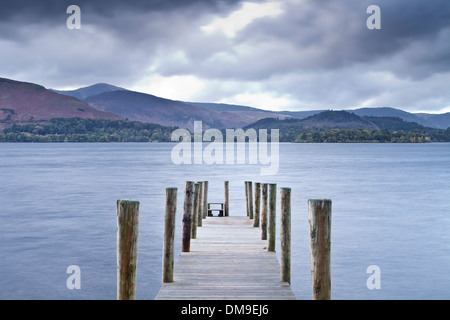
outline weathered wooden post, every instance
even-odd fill
[[[252,187],[253,189],[253,185],[252,181],[249,181],[247,187],[248,185],[248,199],[249,215],[249,219],[253,219],[254,218],[253,209],[253,192]]]
[[[163,275],[162,279],[163,283],[173,282],[174,253],[175,220],[177,200],[177,188],[166,188],[166,198],[165,221],[164,239],[163,248]]]
[[[191,237],[192,239],[196,239],[197,231],[198,220],[199,212],[199,195],[200,185],[199,183],[195,183],[194,190],[194,198],[193,217],[192,222]]]
[[[245,188],[246,204],[246,211],[248,217],[249,215],[249,202],[248,189],[248,185],[249,181],[245,181]]]
[[[117,200],[117,300],[134,300],[136,295],[136,284],[138,248],[139,201],[123,200]]]
[[[281,282],[286,282],[290,284],[291,276],[290,277],[291,271],[291,188],[280,188],[280,208],[281,216],[280,237],[281,275]]]
[[[268,243],[268,251],[276,252],[275,251],[276,227],[276,189],[277,185],[275,184],[269,184],[269,189],[270,193],[269,198],[269,221],[268,232],[269,236]]]
[[[195,183],[191,181],[187,181],[185,186],[184,205],[183,222],[182,245],[182,252],[190,252],[190,244],[192,228],[192,219],[194,211],[194,188]]]
[[[204,191],[203,193],[204,187],[204,182],[199,182],[199,201],[198,206],[199,204],[198,216],[197,221],[198,223],[198,227],[202,227],[203,213],[204,208],[203,205]]]
[[[204,190],[203,203],[203,219],[205,219],[207,215],[208,207],[208,181],[204,181],[204,185],[203,192]]]
[[[227,216],[229,216],[229,181],[225,181],[224,183],[224,187],[225,195],[224,193],[225,202],[224,207],[225,205],[225,211],[224,215]]]
[[[253,226],[255,227],[259,227],[260,221],[260,207],[261,201],[260,203],[261,189],[261,183],[255,183],[255,196],[254,215],[254,222]]]
[[[268,184],[263,182],[262,187],[262,198],[261,219],[261,240],[267,240],[267,219],[268,199]]]
[[[332,204],[331,200],[325,199],[310,199],[308,202],[308,218],[310,229],[310,259],[311,267],[312,289],[312,300],[331,300],[331,286],[330,263],[331,241],[331,212]]]

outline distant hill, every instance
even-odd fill
[[[292,119],[282,120],[270,118],[260,120],[244,128],[245,129],[278,129],[280,134],[279,138],[281,142],[332,143],[340,142],[383,143],[413,143],[436,142],[450,142],[450,128],[446,130],[441,129],[429,128],[414,122],[408,122],[398,117],[371,117],[367,116],[361,117],[351,112],[345,111],[325,111],[304,119]]]
[[[277,112],[277,113],[300,119],[303,119],[323,112],[328,110],[324,109],[322,110],[318,110],[300,111],[281,111]]]
[[[151,95],[138,92],[121,90],[117,91],[106,92],[96,95],[88,97],[85,101],[97,109],[114,113],[130,120],[158,124],[168,126],[175,126],[189,128],[193,128],[193,121],[202,120],[205,128],[210,127],[216,127],[220,128],[224,126],[226,122],[235,120],[233,116],[215,111],[206,109],[184,102],[166,99]]]
[[[373,123],[380,129],[385,130],[396,131],[400,130],[407,131],[414,131],[427,129],[428,128],[415,122],[408,122],[398,117],[371,117],[365,116],[363,118]]]
[[[91,96],[99,94],[106,92],[121,90],[126,90],[126,89],[104,83],[98,83],[93,85],[81,88],[74,90],[61,90],[49,89],[51,90],[58,93],[65,95],[71,96],[83,100]]]
[[[361,129],[374,130],[379,128],[376,124],[353,113],[345,111],[325,111],[306,118],[301,121],[303,128],[328,129],[340,129],[344,128]]]
[[[213,122],[216,128],[232,128],[243,127],[261,119],[270,118],[287,119],[291,118],[304,119],[322,112],[327,111],[325,109],[319,110],[295,111],[271,111],[248,106],[220,103],[198,102],[175,101],[177,104],[184,103],[201,108],[207,111],[206,118],[198,118],[194,120],[203,121],[207,127],[211,127]],[[407,122],[414,122],[426,127],[447,129],[450,125],[450,113],[444,114],[416,114],[393,108],[383,107],[378,108],[361,108],[353,110],[345,110],[362,117],[396,117],[402,119]],[[135,112],[135,107],[126,102],[124,97],[120,97],[124,100],[120,101],[128,106],[128,111],[122,108],[120,115],[127,118],[145,122],[154,121],[159,121],[158,123],[164,125],[173,125],[177,122],[182,128],[193,121],[184,121],[180,119],[189,118],[187,115],[179,119],[169,120],[170,113],[161,114],[158,118],[153,109],[151,117],[142,113],[142,103],[139,104],[140,112]],[[109,92],[118,91],[127,91],[129,90],[105,83],[100,83],[70,91],[53,91],[63,94],[73,96],[86,101],[96,95]],[[163,98],[152,96],[160,99],[157,100],[147,99],[149,104],[158,101],[159,105]],[[165,107],[171,105],[174,101],[166,98]],[[196,117],[200,116],[197,109],[193,107],[193,112]],[[97,97],[96,102],[91,105],[94,107],[101,105]],[[106,110],[110,108],[103,104],[102,110]],[[117,109],[117,106],[111,106],[112,109]],[[139,119],[138,114],[144,115]],[[150,104],[147,108],[153,108]]]
[[[399,118],[406,122],[416,123],[425,127],[433,128],[446,129],[450,126],[450,113],[438,114],[416,113],[418,114],[411,113],[400,109],[385,107],[381,107],[379,108],[360,108],[352,110],[340,110],[350,112],[362,117],[395,118]],[[226,104],[204,103],[193,103],[197,105],[219,111],[225,111],[248,116],[250,118],[257,115],[260,117],[264,118],[264,116],[272,118],[285,119],[291,118],[304,119],[328,110],[289,111],[269,111],[251,107]]]
[[[107,92],[92,96],[85,99],[91,106],[99,110],[111,112],[131,120],[153,123],[168,126],[175,126],[192,129],[194,121],[203,121],[203,129],[210,128],[240,128],[262,118],[275,117],[286,118],[286,116],[276,114],[276,113],[248,107],[228,105],[201,103],[191,103],[167,99],[148,94],[131,91],[120,90]]]
[[[291,116],[283,113],[255,108],[247,106],[227,104],[215,103],[201,103],[195,102],[190,104],[192,104],[206,109],[220,112],[224,114],[230,115],[234,118],[233,123],[229,123],[226,128],[235,128],[245,126],[258,120],[266,118],[271,118],[284,119],[291,118]],[[218,127],[221,129],[226,127]]]
[[[436,127],[435,125],[416,115],[399,109],[384,107],[379,108],[361,108],[354,110],[347,110],[354,113],[359,116],[380,117],[397,117],[402,119],[408,122],[415,122],[422,125],[426,127]]]
[[[450,125],[450,113],[438,114],[416,113],[411,113],[400,109],[385,107],[381,107],[377,108],[360,108],[352,110],[344,110],[355,114],[362,117],[376,117],[399,118],[405,121],[419,124],[425,127],[441,129],[447,129]],[[324,111],[326,110],[312,110],[310,111],[281,111],[282,114],[302,119],[306,118]]]
[[[426,127],[415,122],[408,122],[398,117],[383,117],[365,116],[361,117],[352,112],[346,111],[324,111],[303,119],[295,119],[295,118],[283,120],[270,118],[262,119],[245,127],[245,129],[252,128],[257,129],[278,129],[283,132],[297,130],[295,131],[316,130],[345,129],[377,130],[402,131],[417,131],[429,129],[434,129]]]
[[[238,111],[253,111],[258,112],[264,110],[246,106],[229,104],[219,103],[211,103],[193,102],[189,102],[190,104],[198,106],[203,108],[221,112]],[[269,113],[272,111],[268,111]]]
[[[439,114],[434,114],[420,113],[414,114],[418,117],[422,119],[428,123],[433,125],[438,128],[442,129],[446,129],[450,127],[450,111],[449,113]]]
[[[8,79],[0,78],[0,127],[3,128],[9,127],[15,124],[23,124],[49,120],[53,118],[68,118],[77,117],[87,119],[98,119],[119,120],[121,117],[111,113],[101,111],[93,108],[85,102],[76,98],[59,94],[36,84],[16,81]]]
[[[280,129],[280,131],[313,129],[361,129],[374,130],[379,128],[376,124],[369,120],[361,117],[353,113],[345,111],[324,111],[303,119],[289,119],[285,120],[275,119],[262,119],[246,127],[246,128],[263,129]]]
[[[396,128],[400,130],[420,130],[419,126],[446,129],[450,126],[450,113],[440,114],[412,113],[393,108],[361,108],[353,110],[335,111],[318,110],[296,111],[272,111],[246,106],[220,103],[188,102],[167,99],[144,93],[132,91],[105,83],[98,83],[90,86],[68,91],[47,89],[39,85],[0,78],[0,129],[16,124],[23,124],[44,121],[54,118],[69,118],[73,117],[117,120],[126,118],[133,121],[188,128],[193,128],[193,121],[202,121],[204,130],[211,127],[220,129],[249,127],[263,124],[268,128],[273,125],[294,130],[312,128],[320,129],[335,128],[347,128],[371,130],[375,128]]]

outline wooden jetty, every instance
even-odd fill
[[[294,293],[288,283],[280,281],[280,266],[275,252],[267,252],[267,241],[261,240],[260,229],[253,227],[253,221],[246,216],[230,216],[226,217],[209,217],[203,221],[203,226],[198,230],[197,239],[191,241],[191,249],[189,253],[182,253],[175,264],[173,282],[163,284],[155,299],[166,300],[182,300],[186,299],[193,300],[199,299],[204,300],[275,300],[279,299],[286,300],[295,299]]]
[[[276,226],[276,184],[255,183],[255,197],[253,197],[252,182],[246,181],[245,186],[247,216],[231,216],[229,210],[228,181],[225,181],[225,204],[221,203],[220,216],[212,216],[212,211],[208,202],[208,181],[197,182],[187,181],[184,194],[182,251],[176,263],[174,263],[174,241],[177,195],[177,188],[166,188],[166,201],[162,275],[162,286],[155,299],[160,300],[294,300],[295,296],[290,286],[291,260],[291,188],[280,188],[280,265],[275,250]],[[310,251],[312,300],[331,300],[330,257],[331,199],[309,199],[308,204],[308,218],[310,226]],[[117,200],[118,230],[118,299],[123,300],[135,299],[139,202],[135,201]]]

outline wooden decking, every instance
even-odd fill
[[[292,289],[287,283],[280,282],[280,266],[275,252],[267,252],[267,240],[261,240],[261,229],[253,226],[253,221],[245,217],[209,217],[203,220],[203,226],[197,229],[197,239],[191,239],[191,251],[187,253],[182,253],[175,264],[174,271],[174,282],[163,284],[155,299],[160,300],[263,300],[291,300],[295,299]]]

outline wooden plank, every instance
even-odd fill
[[[296,299],[289,284],[280,281],[280,265],[275,252],[267,252],[267,240],[261,240],[261,233],[259,228],[253,228],[253,221],[245,217],[209,217],[203,221],[203,227],[197,232],[197,238],[191,240],[191,251],[187,253],[181,253],[174,267],[174,283],[163,283],[161,288],[155,299],[160,300],[231,300],[289,300]]]

